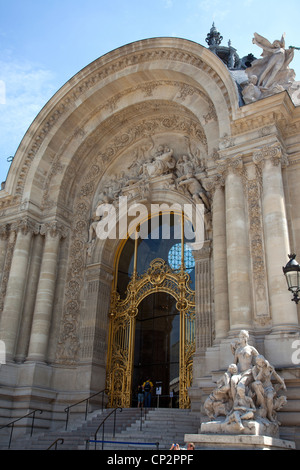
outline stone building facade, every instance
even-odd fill
[[[300,108],[286,88],[246,103],[242,100],[240,75],[246,70],[230,70],[214,51],[188,40],[172,38],[154,38],[127,45],[105,55],[83,69],[60,89],[39,113],[21,142],[10,169],[4,188],[0,191],[1,337],[6,350],[6,359],[0,370],[0,413],[4,422],[35,408],[42,409],[48,425],[60,419],[66,406],[107,387],[111,314],[114,289],[115,267],[121,243],[119,239],[101,239],[95,235],[94,228],[99,219],[94,217],[99,201],[114,203],[119,196],[127,197],[129,208],[133,204],[195,204],[197,196],[206,198],[204,247],[193,253],[195,261],[195,343],[192,371],[187,392],[192,409],[200,410],[204,400],[213,387],[215,379],[231,362],[230,343],[242,328],[248,330],[252,344],[278,369],[286,381],[288,402],[280,414],[283,432],[293,440],[299,438],[300,412],[300,369],[295,348],[299,339],[299,312],[288,291],[282,268],[287,262],[289,253],[296,252],[300,246],[300,207],[298,201],[298,183],[300,176]],[[141,169],[151,154],[162,145],[172,149],[173,167],[148,169],[147,178]],[[178,184],[178,179],[188,173],[175,171],[184,155],[201,190]]]

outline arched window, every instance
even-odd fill
[[[145,227],[141,227],[140,231],[144,238],[138,237],[137,258],[137,274],[142,276],[149,267],[152,260],[159,258],[165,260],[173,271],[179,271],[181,264],[181,248],[182,242],[181,221],[182,215],[174,213],[163,213],[144,222]],[[128,238],[125,244],[119,254],[117,274],[117,289],[122,298],[125,298],[127,286],[133,274],[134,264],[135,241],[133,236]],[[193,240],[190,239],[191,227],[189,220],[185,220],[185,228],[184,233],[189,236],[184,238],[184,258],[186,271],[189,273],[191,281],[191,288],[194,289],[195,277],[195,263],[192,250],[189,245]]]

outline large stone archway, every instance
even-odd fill
[[[201,377],[210,376],[213,370],[221,370],[228,362],[228,343],[240,328],[248,328],[275,364],[290,364],[290,345],[298,330],[298,319],[295,305],[291,303],[283,279],[276,273],[275,264],[284,265],[288,251],[299,242],[299,208],[295,191],[299,152],[299,111],[284,92],[241,108],[237,86],[227,68],[212,52],[193,42],[174,38],[156,38],[130,44],[101,57],[74,76],[43,108],[24,137],[13,161],[4,189],[0,192],[1,222],[1,339],[6,344],[7,362],[0,370],[1,390],[14,390],[5,403],[13,411],[22,390],[27,390],[21,401],[23,409],[43,403],[52,416],[54,411],[105,386],[108,318],[115,259],[120,241],[90,239],[95,212],[104,192],[112,202],[125,195],[131,202],[195,204],[198,193],[181,184],[189,171],[179,168],[184,156],[193,168],[191,172],[203,189],[208,202],[206,217],[206,238],[203,248],[196,253],[196,292],[197,332],[194,362],[194,381],[190,394],[193,406],[200,408],[202,390],[209,386]],[[166,172],[144,175],[143,168],[149,158],[153,160],[160,145],[172,149],[175,166]],[[281,348],[275,347],[279,337]]]

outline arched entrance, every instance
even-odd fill
[[[169,294],[158,291],[148,296],[140,303],[136,320],[134,356],[132,404],[136,405],[136,392],[139,385],[144,383],[144,381],[150,379],[154,385],[154,389],[152,395],[152,405],[159,405],[163,407],[171,406],[176,408],[179,404],[179,377],[180,369],[179,356],[180,352],[179,348],[180,344],[180,314],[176,307],[176,299]]]
[[[195,350],[195,291],[191,288],[194,266],[192,256],[184,239],[184,222],[180,223],[182,227],[180,240],[174,238],[177,217],[172,213],[170,219],[170,237],[163,239],[161,231],[166,223],[160,214],[159,223],[155,223],[155,231],[159,228],[160,234],[152,239],[153,233],[150,226],[147,239],[142,240],[136,236],[134,241],[129,238],[120,254],[117,264],[116,277],[120,275],[119,279],[115,281],[111,304],[107,370],[107,387],[109,391],[109,406],[133,407],[138,383],[151,377],[155,386],[161,387],[165,406],[169,405],[172,392],[179,398],[173,401],[181,408],[189,408],[188,388],[192,381],[192,363]],[[140,272],[140,265],[144,265],[144,273]],[[164,258],[155,258],[159,254]],[[152,245],[154,240],[155,250]],[[150,219],[146,223],[152,223]]]

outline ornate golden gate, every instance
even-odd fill
[[[192,373],[193,355],[195,351],[195,293],[190,287],[190,277],[185,268],[184,261],[184,242],[181,243],[181,267],[177,272],[172,270],[164,260],[158,258],[152,261],[149,268],[145,274],[138,276],[136,268],[137,264],[137,239],[136,237],[134,268],[132,278],[128,285],[126,298],[122,301],[115,287],[112,296],[110,315],[110,324],[107,369],[107,385],[110,407],[123,407],[128,408],[131,404],[136,319],[139,305],[148,295],[159,292],[168,293],[176,299],[176,307],[180,315],[179,376],[179,408],[189,408],[190,402],[188,395],[188,388],[192,382]]]

